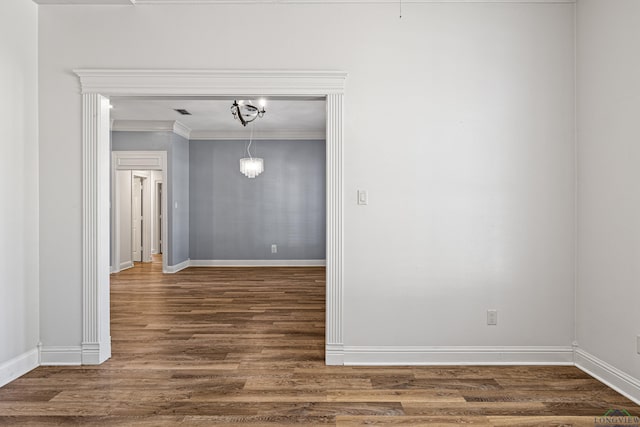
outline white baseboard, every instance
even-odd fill
[[[574,358],[575,366],[633,401],[640,406],[640,380],[637,379],[614,367],[583,350],[578,348],[576,349]]]
[[[190,265],[190,260],[188,259],[178,264],[172,266],[168,265],[167,266],[165,270],[163,270],[163,273],[168,274],[172,274],[182,270],[189,267]]]
[[[39,366],[38,349],[35,348],[20,355],[0,364],[0,387],[1,387],[25,374]]]
[[[110,273],[113,274],[118,273],[124,270],[129,269],[134,267],[134,265],[133,261],[128,261],[121,264],[117,267],[111,266],[110,269]]]
[[[297,267],[320,266],[325,266],[327,261],[323,259],[319,260],[191,260],[189,259],[173,266],[168,266],[162,273],[172,274],[189,267]]]
[[[82,361],[82,348],[79,346],[50,346],[46,347],[41,347],[40,352],[40,364],[44,366],[73,365],[81,365]]]
[[[111,337],[103,342],[95,342],[83,343],[81,347],[81,365],[98,365],[102,363],[111,357]]]
[[[292,267],[297,266],[301,267],[316,266],[326,266],[326,260],[322,259],[316,259],[314,260],[190,260],[190,267],[266,267],[270,266],[275,267]]]
[[[351,365],[500,365],[573,365],[573,347],[568,347],[459,347],[439,347],[395,346],[373,347],[365,346],[344,346],[344,365]]]
[[[325,351],[325,364],[328,365],[338,365],[336,366],[344,365],[344,346],[341,344],[327,344]]]

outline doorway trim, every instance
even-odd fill
[[[112,264],[120,259],[119,233],[120,229],[119,218],[119,205],[118,188],[116,184],[116,171],[160,171],[162,180],[153,181],[151,176],[149,176],[149,185],[150,191],[156,191],[157,183],[166,182],[168,178],[167,169],[167,151],[131,151],[117,150],[111,152],[111,168],[110,173],[112,186],[110,195],[112,211],[111,242],[111,252]],[[162,235],[168,236],[168,215],[163,215],[159,225],[162,231]],[[162,258],[162,269],[163,273],[169,273],[168,265],[169,249],[168,245],[165,254]],[[157,209],[157,202],[154,197],[155,202],[150,211],[149,216],[155,216]],[[162,198],[162,211],[166,212],[168,207],[166,198]],[[120,271],[115,265],[111,267],[113,271]],[[151,241],[149,243],[149,251],[153,245]],[[165,241],[170,240],[165,237]]]
[[[82,138],[83,226],[83,313],[82,364],[99,364],[110,358],[109,266],[109,96],[292,96],[326,96],[327,119],[326,124],[326,168],[327,174],[326,223],[326,326],[325,359],[327,365],[344,365],[343,316],[343,180],[344,98],[347,73],[341,71],[215,70],[186,70],[80,69],[74,71],[81,81],[83,134]]]

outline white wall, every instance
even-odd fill
[[[345,345],[356,346],[569,346],[573,339],[574,257],[574,5],[568,4],[448,3],[406,4],[400,21],[396,4],[283,4],[114,6],[110,7],[40,6],[41,135],[42,212],[47,212],[41,232],[43,290],[43,341],[48,345],[78,345],[81,337],[81,242],[80,237],[81,101],[73,68],[335,69],[348,71],[345,113]],[[486,327],[486,309],[499,309],[499,326]],[[370,201],[366,207],[356,205],[356,189],[368,189]],[[259,32],[237,31],[238,22]],[[66,251],[56,250],[60,238],[67,242]]]
[[[15,359],[31,351],[37,364],[37,352],[33,353],[37,346],[39,334],[38,279],[38,110],[37,41],[37,6],[31,2],[22,0],[3,0],[0,4],[0,387],[20,369],[21,360]]]
[[[640,356],[636,350],[636,336],[640,335],[640,60],[638,47],[640,46],[640,3],[636,0],[580,0],[577,7],[578,109],[578,151],[579,169],[578,196],[579,216],[577,318],[577,339],[580,347],[595,357],[634,377],[640,388]],[[640,389],[636,388],[636,399],[640,400]]]

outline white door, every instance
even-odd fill
[[[133,177],[132,200],[132,246],[133,262],[141,262],[143,258],[142,250],[143,238],[143,178],[139,177]]]

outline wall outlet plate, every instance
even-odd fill
[[[272,244],[271,247],[271,253],[277,253],[277,246],[276,244]]]

